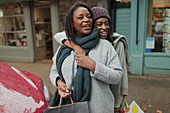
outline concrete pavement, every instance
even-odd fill
[[[129,75],[129,94],[127,98],[127,103],[129,104],[134,100],[141,108],[146,110],[145,113],[170,113],[170,76],[162,75],[144,75],[140,76],[134,75]],[[49,77],[50,70],[52,63],[52,61],[50,60],[45,60],[47,61],[42,61],[35,63],[14,62],[4,62],[18,69],[20,69],[26,71],[27,71],[40,77],[44,81],[48,88],[51,93],[55,93],[54,92],[56,88],[51,84]]]

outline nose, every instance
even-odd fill
[[[101,27],[102,29],[106,29],[107,27],[104,23]]]
[[[91,21],[90,20],[88,17],[84,17],[84,21],[87,22]]]

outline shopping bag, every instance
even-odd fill
[[[135,101],[133,101],[128,108],[125,113],[144,113],[141,109],[137,104]]]
[[[45,113],[89,113],[89,110],[87,101],[83,102],[80,102],[74,103],[72,99],[71,98],[70,96],[71,104],[63,105],[61,107],[61,101],[62,97],[60,97],[60,105],[56,107],[50,107],[42,112]]]
[[[121,111],[125,112],[129,107],[128,103],[125,101],[124,103],[123,110]]]

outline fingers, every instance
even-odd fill
[[[59,85],[58,88],[59,89],[63,91],[64,92],[69,92],[69,90],[67,86],[65,85],[67,84],[62,83],[64,84]]]
[[[59,89],[58,90],[59,95],[63,97],[64,98],[72,96],[71,95],[71,93],[69,92],[65,92]]]
[[[63,90],[61,91],[69,92],[67,85],[60,79],[57,81],[58,87],[58,89]]]
[[[65,98],[71,96],[71,93],[70,93],[68,88],[65,83],[60,83],[58,86],[58,92],[61,97],[61,94],[63,98]]]
[[[69,90],[67,86],[62,80],[58,80],[57,82],[58,86],[58,91],[59,95],[62,95],[63,97],[64,98],[70,96],[71,94],[69,91]]]
[[[85,51],[79,52],[80,51],[76,52],[76,56],[79,55],[85,56]]]
[[[78,57],[76,57],[77,66],[78,64],[80,67],[81,61],[79,57]]]

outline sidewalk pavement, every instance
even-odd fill
[[[140,76],[136,75],[129,75],[129,94],[126,98],[128,104],[130,104],[133,100],[140,106],[142,110],[145,110],[145,113],[170,113],[170,76],[166,75],[144,75]],[[51,84],[49,77],[50,70],[52,63],[51,59],[46,61],[40,61],[36,63],[15,62],[4,62],[18,69],[24,70],[36,75],[37,76],[38,76],[44,81],[48,88],[51,93],[53,94],[56,88]]]

